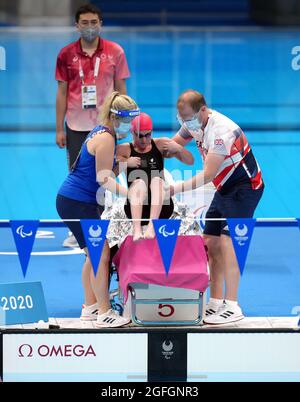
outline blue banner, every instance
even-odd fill
[[[169,271],[176,243],[181,222],[181,220],[171,219],[173,220],[165,219],[152,220],[155,230],[157,239],[161,254],[165,270],[167,275]]]
[[[97,275],[98,268],[102,253],[104,244],[105,243],[107,230],[108,230],[109,220],[99,220],[93,219],[95,220],[81,220],[81,225],[89,253],[90,258],[93,268],[95,276]]]
[[[25,282],[21,283],[0,284],[0,324],[5,325],[10,325],[32,323],[42,320],[46,322],[48,321],[48,315],[42,286],[40,282]]]
[[[300,218],[297,218],[298,226],[300,231]]]
[[[39,225],[39,221],[10,221],[10,223],[14,238],[24,278],[25,278],[30,258],[35,238],[37,230]]]
[[[250,244],[256,220],[252,218],[231,218],[227,220],[228,226],[236,256],[239,265],[241,276],[243,273],[244,269]]]

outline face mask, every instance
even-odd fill
[[[130,131],[131,127],[131,122],[128,123],[122,122],[121,121],[119,127],[115,127],[115,131],[116,133],[117,139],[121,139],[126,137]]]
[[[201,129],[202,124],[203,123],[199,122],[198,118],[194,118],[194,119],[187,121],[184,122],[184,123],[188,130],[195,131],[197,131]]]
[[[99,27],[92,28],[88,27],[90,28],[81,28],[80,31],[82,37],[85,41],[90,43],[94,41],[99,35],[100,31]]]

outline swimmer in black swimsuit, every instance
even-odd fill
[[[128,199],[125,205],[125,212],[128,218],[133,220],[133,240],[137,241],[143,238],[147,239],[151,239],[155,237],[155,232],[151,219],[168,219],[172,215],[174,207],[173,201],[166,193],[165,189],[164,166],[164,158],[175,157],[185,164],[192,165],[194,161],[193,155],[181,146],[168,138],[158,138],[152,139],[153,124],[149,115],[142,113],[132,121],[132,128],[133,142],[118,145],[117,150],[117,160],[120,162],[126,162],[127,166]],[[149,218],[150,221],[143,237],[142,226],[148,223]]]

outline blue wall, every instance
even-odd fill
[[[252,23],[249,14],[250,4],[250,0],[188,0],[184,1],[180,0],[142,0],[138,1],[134,0],[119,0],[111,1],[93,0],[92,2],[102,10],[105,24],[108,25],[131,25],[135,26],[156,25],[185,25],[189,26],[194,25],[247,25]]]

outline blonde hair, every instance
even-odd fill
[[[119,111],[120,110],[133,110],[138,109],[138,107],[136,103],[132,98],[127,95],[121,94],[118,91],[114,91],[111,95],[107,97],[104,103],[101,108],[101,111],[99,115],[99,120],[100,124],[103,124],[107,123],[110,119],[112,113],[111,110],[112,109]]]

